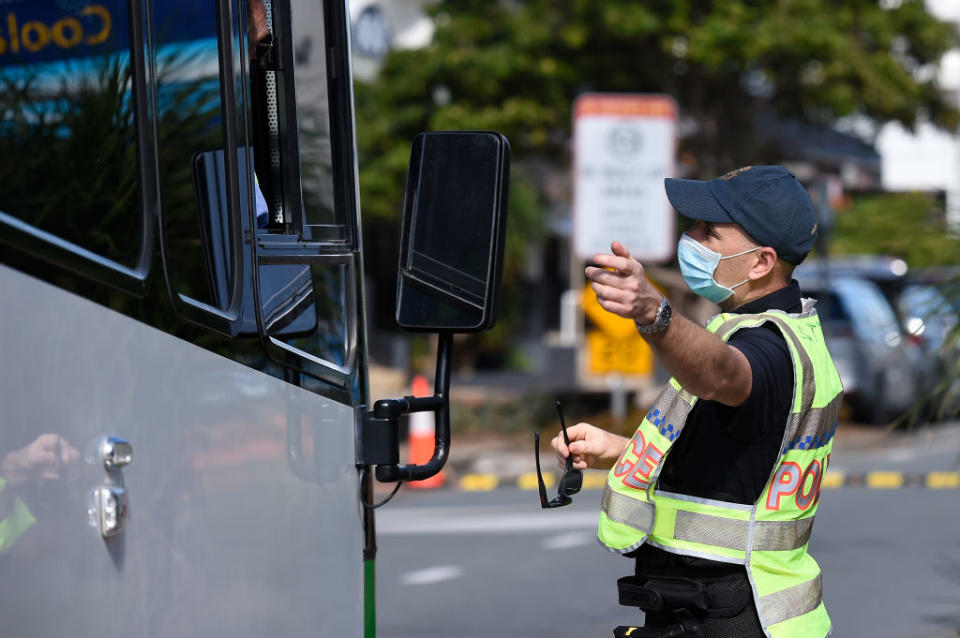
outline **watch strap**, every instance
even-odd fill
[[[653,334],[661,332],[669,326],[672,316],[672,309],[666,297],[662,294],[660,303],[654,320],[649,324],[640,324],[635,319],[635,324],[637,329],[640,334]]]

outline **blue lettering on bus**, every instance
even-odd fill
[[[130,50],[130,19],[127,0],[68,1],[64,0],[20,0],[0,3],[0,68],[81,58]],[[159,35],[165,44],[205,39],[216,33],[215,15],[209,8],[194,0],[165,0],[154,4],[152,23],[164,31]]]

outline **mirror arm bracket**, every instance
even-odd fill
[[[405,396],[401,398],[376,400],[373,410],[365,412],[360,439],[360,463],[364,465],[376,465],[376,479],[381,482],[422,480],[437,474],[445,464],[449,453],[450,439],[449,396],[452,344],[452,332],[441,332],[439,336],[434,395],[429,397]],[[399,465],[399,420],[401,415],[415,412],[435,412],[435,446],[432,458],[425,464]]]

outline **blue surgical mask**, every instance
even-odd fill
[[[731,255],[723,256],[698,242],[687,235],[683,233],[678,246],[678,260],[683,278],[693,292],[715,303],[721,303],[730,297],[733,293],[735,288],[750,280],[746,279],[730,287],[720,285],[714,278],[714,273],[720,261],[743,255],[761,249],[758,247]]]

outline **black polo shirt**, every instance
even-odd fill
[[[761,327],[738,330],[727,342],[742,352],[752,368],[752,388],[749,398],[740,406],[730,407],[715,401],[698,400],[691,412],[680,436],[670,449],[661,472],[658,489],[698,497],[752,505],[760,496],[779,456],[794,389],[793,368],[787,344],[778,329],[768,322]],[[793,313],[801,313],[802,307],[799,285],[794,279],[788,286],[736,308],[732,313],[751,314],[773,309]],[[639,554],[638,573],[645,556],[657,563],[675,561],[664,557],[650,555],[666,553],[646,545]],[[714,562],[700,559],[685,559],[682,563],[706,566]]]

